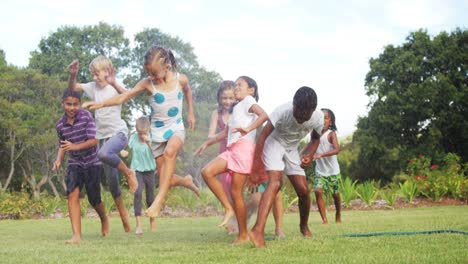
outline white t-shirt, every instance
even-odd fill
[[[340,169],[337,157],[337,155],[333,155],[331,156],[323,157],[316,160],[316,165],[315,167],[318,177],[336,175],[340,173]],[[317,149],[316,154],[326,153],[334,149],[334,145],[328,141],[328,135],[333,131],[329,130],[322,135],[321,134],[320,143]]]
[[[128,129],[125,122],[121,117],[121,105],[116,105],[97,109],[95,112],[95,119],[97,131],[96,136],[97,139],[102,139],[109,138],[122,131],[126,136],[128,133]],[[115,96],[118,95],[117,90],[112,86],[108,84],[104,87],[100,87],[94,82],[90,82],[85,84],[81,84],[81,87],[85,93],[87,97],[96,102],[102,102]]]
[[[257,119],[257,115],[254,113],[250,113],[249,110],[252,106],[252,105],[257,104],[256,100],[252,96],[248,96],[234,106],[233,111],[229,118],[228,125],[228,135],[227,146],[228,146],[237,141],[241,136],[240,132],[232,133],[233,129],[241,127],[245,128],[251,125]],[[256,134],[256,128],[246,135],[242,137],[251,141],[251,142],[255,142]]]
[[[310,119],[301,124],[297,122],[293,115],[293,102],[288,102],[276,108],[269,116],[270,121],[275,128],[270,136],[274,137],[286,149],[297,149],[300,141],[314,130],[320,135],[324,124],[324,116],[321,110],[314,111]]]

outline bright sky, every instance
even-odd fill
[[[364,79],[369,69],[368,61],[382,52],[385,45],[402,43],[411,31],[424,28],[433,36],[442,31],[452,31],[457,27],[466,29],[468,22],[468,0],[442,0],[330,0],[326,1],[304,0],[243,0],[231,1],[209,0],[140,1],[100,0],[96,1],[86,0],[75,1],[53,0],[16,0],[2,3],[0,21],[0,49],[4,50],[8,63],[18,66],[27,66],[31,50],[36,50],[40,40],[64,25],[96,25],[100,21],[123,26],[128,38],[133,39],[134,34],[146,28],[157,28],[192,45],[201,65],[210,70],[218,71],[224,79],[234,80],[241,75],[247,75],[256,80],[259,86],[260,104],[268,113],[281,103],[292,100],[295,90],[302,86],[313,87],[318,95],[318,107],[331,108],[335,113],[340,136],[345,136],[354,132],[358,116],[366,116],[369,98],[365,94]]]

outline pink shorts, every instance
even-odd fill
[[[244,174],[250,174],[252,169],[253,157],[255,149],[255,143],[243,138],[241,138],[235,142],[226,148],[228,149],[218,156],[218,157],[227,161],[227,169],[233,172]]]

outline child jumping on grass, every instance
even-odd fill
[[[81,230],[81,223],[80,204],[79,200],[80,190],[85,186],[89,202],[99,215],[101,222],[101,232],[102,236],[106,236],[109,231],[109,224],[104,205],[101,199],[100,190],[101,168],[101,163],[98,157],[98,141],[96,138],[96,126],[94,120],[89,112],[80,108],[81,104],[80,94],[67,89],[63,92],[62,103],[65,114],[57,121],[56,126],[60,146],[56,160],[53,164],[52,170],[55,171],[59,168],[66,153],[69,154],[66,179],[69,215],[72,228],[72,238],[65,243],[80,243],[82,237]]]

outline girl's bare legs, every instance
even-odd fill
[[[320,215],[322,219],[322,224],[324,225],[328,224],[328,222],[326,214],[325,203],[323,197],[323,189],[321,188],[316,188],[314,192],[315,192],[315,194],[317,205]]]
[[[156,226],[155,219],[154,217],[150,217],[150,230],[151,232],[155,232],[156,230]]]
[[[285,237],[285,236],[282,229],[283,216],[284,212],[283,206],[282,199],[281,191],[279,191],[273,204],[273,214],[275,221],[275,234],[278,238],[282,238]]]
[[[206,183],[210,189],[215,195],[221,203],[224,208],[225,212],[222,222],[217,226],[222,226],[226,225],[230,218],[235,216],[234,209],[230,203],[221,183],[218,180],[216,176],[221,173],[227,171],[227,162],[223,159],[217,157],[211,161],[203,168],[201,173]]]
[[[131,228],[128,216],[128,213],[123,202],[122,195],[119,196],[114,198],[114,201],[117,208],[119,212],[120,218],[121,218],[124,229],[124,231],[128,233],[129,232],[131,231]]]
[[[161,209],[168,191],[171,186],[171,179],[173,176],[175,169],[177,152],[181,149],[183,145],[183,141],[177,136],[172,136],[169,140],[165,148],[164,152],[162,156],[157,157],[157,161],[162,158],[163,160],[161,168],[158,167],[159,175],[159,190],[157,195],[155,199],[151,205],[145,212],[149,217],[157,217]]]
[[[232,195],[233,205],[239,229],[239,233],[237,239],[232,243],[237,244],[244,243],[249,241],[249,238],[247,230],[247,220],[246,213],[247,215],[245,203],[243,197],[243,190],[247,177],[245,174],[233,173],[232,177],[231,197]]]
[[[180,186],[187,188],[191,190],[198,196],[199,196],[199,188],[195,185],[193,181],[193,177],[189,174],[188,174],[184,177],[174,174],[172,178],[170,183],[171,187]]]
[[[68,196],[68,202],[69,216],[72,228],[72,237],[70,240],[66,240],[65,243],[69,244],[73,244],[80,243],[81,241],[81,219],[80,210],[79,197],[80,191],[78,187],[76,187]]]

